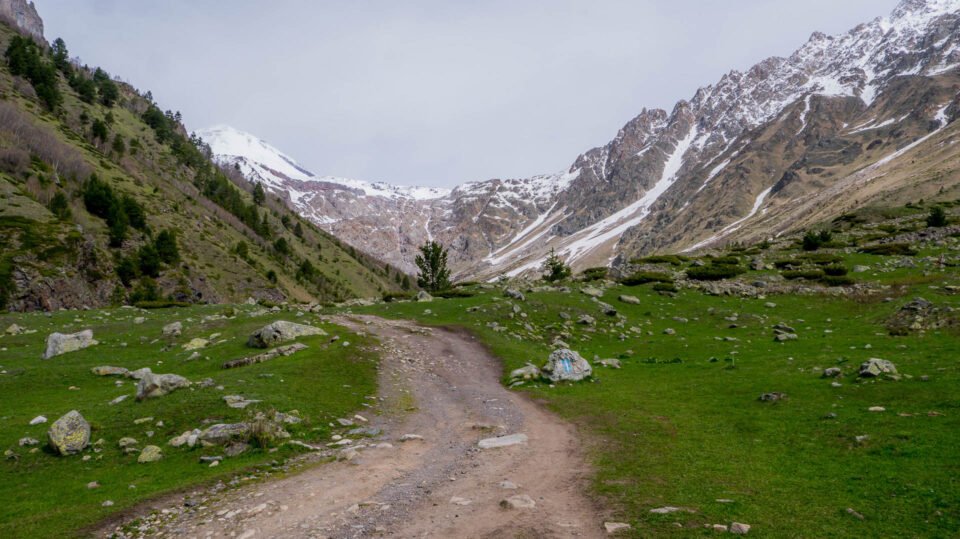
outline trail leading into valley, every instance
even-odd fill
[[[204,509],[185,513],[164,525],[163,534],[185,537],[234,537],[246,539],[284,537],[533,537],[602,537],[600,514],[584,494],[586,468],[576,429],[519,394],[507,391],[500,382],[501,363],[468,333],[449,329],[425,329],[411,322],[358,316],[332,318],[334,322],[356,331],[375,335],[381,341],[380,397],[388,409],[400,407],[410,411],[371,416],[369,426],[383,430],[379,438],[359,440],[368,446],[348,459],[315,466],[297,475],[274,481],[248,485],[204,502]],[[526,435],[527,443],[481,450],[478,440],[516,434]],[[416,434],[423,438],[400,441],[404,434]]]

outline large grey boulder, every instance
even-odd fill
[[[184,377],[174,374],[162,374],[144,373],[146,374],[138,381],[136,398],[141,401],[150,398],[166,395],[173,391],[180,388],[187,387],[192,383]]]
[[[425,290],[421,290],[416,296],[416,302],[429,302],[433,301],[434,297]]]
[[[181,335],[183,327],[181,322],[177,321],[170,324],[166,325],[162,328],[162,335],[165,337],[176,337]]]
[[[541,369],[543,376],[552,382],[565,381],[578,381],[592,374],[592,369],[589,363],[576,352],[569,349],[560,349],[551,353],[546,364]]]
[[[256,348],[267,348],[275,345],[287,340],[291,340],[302,336],[323,335],[327,335],[327,333],[321,329],[313,326],[284,321],[276,321],[258,330],[252,334],[248,340],[248,346]]]
[[[71,334],[52,333],[46,340],[46,348],[42,358],[46,359],[66,353],[72,352],[98,344],[94,337],[92,330],[88,329],[77,333]]]
[[[894,375],[898,373],[895,366],[891,361],[876,358],[872,358],[860,364],[859,376],[867,378],[878,377],[884,374],[890,374]]]
[[[251,428],[249,423],[236,423],[232,424],[215,424],[202,431],[198,437],[198,441],[204,445],[223,445],[236,438],[243,438],[249,433]]]
[[[72,410],[53,423],[49,429],[47,435],[51,447],[62,455],[68,455],[78,453],[89,445],[90,433],[90,425],[77,410]]]
[[[640,301],[637,297],[628,295],[620,295],[618,299],[621,302],[634,305],[640,305]]]

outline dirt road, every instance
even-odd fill
[[[498,361],[467,333],[444,329],[425,329],[405,321],[391,321],[370,317],[334,318],[336,323],[377,336],[381,342],[380,401],[385,413],[369,417],[369,427],[382,430],[381,435],[348,443],[340,454],[349,458],[311,468],[296,476],[234,489],[190,512],[177,508],[178,516],[165,522],[161,534],[185,537],[236,537],[244,539],[286,537],[594,537],[601,536],[601,515],[583,494],[585,463],[575,429],[520,395],[506,390],[500,382],[501,368]],[[498,448],[482,449],[478,444],[481,439],[523,434],[527,442]],[[401,441],[406,433],[422,437]]]

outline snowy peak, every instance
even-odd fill
[[[238,165],[247,178],[256,181],[260,181],[277,190],[287,190],[292,182],[319,182],[338,185],[357,192],[363,196],[399,197],[423,200],[440,198],[449,194],[450,190],[439,188],[396,186],[380,182],[373,183],[357,180],[330,176],[320,177],[314,174],[275,147],[253,135],[229,126],[222,125],[199,130],[195,133],[210,147],[215,159],[222,164]]]

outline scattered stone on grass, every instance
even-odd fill
[[[86,348],[98,344],[94,337],[93,331],[88,329],[77,333],[71,334],[52,333],[46,340],[46,348],[42,358],[45,359]]]
[[[328,334],[321,329],[313,326],[295,323],[281,320],[272,323],[254,332],[248,340],[247,345],[254,348],[267,348],[287,340],[291,340],[299,337],[306,336],[319,335],[323,336]]]
[[[70,455],[80,452],[89,445],[90,433],[90,425],[77,410],[72,410],[53,423],[47,433],[50,446],[62,455]]]
[[[551,353],[545,365],[541,368],[542,374],[545,378],[552,382],[565,381],[578,381],[592,375],[592,369],[589,363],[576,352],[569,349],[559,349]]]

